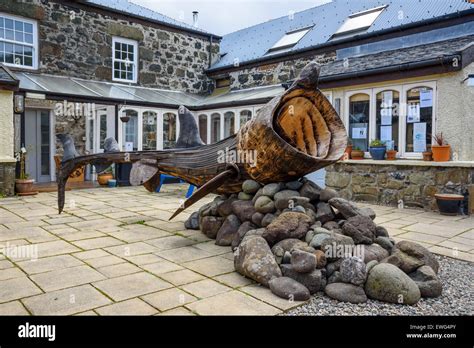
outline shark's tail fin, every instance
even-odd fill
[[[178,139],[176,145],[177,148],[188,148],[200,146],[204,145],[204,143],[199,135],[199,131],[197,123],[195,118],[193,114],[184,106],[180,106],[178,112],[179,118],[179,122],[180,130]]]

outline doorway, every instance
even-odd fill
[[[27,152],[26,167],[26,172],[31,179],[35,179],[36,182],[48,182],[52,181],[51,172],[51,131],[52,127],[51,123],[50,110],[26,110],[25,115],[25,147]]]

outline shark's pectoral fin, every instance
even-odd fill
[[[228,167],[230,168],[220,173],[198,189],[192,196],[182,203],[182,204],[173,214],[168,220],[171,220],[187,208],[218,188],[230,179],[234,177],[238,177],[240,174],[236,165]]]

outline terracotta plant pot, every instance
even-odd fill
[[[344,156],[346,159],[350,159],[351,158],[352,148],[353,150],[353,145],[347,145],[345,150],[343,158]]]
[[[20,194],[31,193],[33,192],[33,188],[34,180],[32,179],[16,179],[15,182],[16,192]]]
[[[360,150],[352,150],[351,154],[351,158],[355,160],[360,160],[364,158],[364,151]]]
[[[103,174],[98,174],[98,178],[97,179],[99,184],[103,186],[107,185],[109,180],[114,178],[112,173],[101,173]]]
[[[426,151],[422,153],[423,155],[423,161],[431,161],[433,160],[432,156],[432,152],[430,151]]]
[[[435,196],[440,214],[445,215],[458,215],[460,212],[460,207],[461,203],[464,199],[464,196],[456,194],[435,194]]]
[[[387,150],[386,153],[386,160],[396,160],[396,156],[397,152],[396,150]]]
[[[433,160],[436,162],[442,162],[449,161],[450,159],[450,152],[451,146],[449,145],[444,145],[440,146],[438,145],[434,145],[432,146]]]

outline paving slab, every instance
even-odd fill
[[[138,298],[134,298],[126,301],[116,303],[106,306],[95,309],[98,314],[103,316],[106,315],[153,315],[158,313],[158,310],[148,304],[142,300]]]
[[[197,298],[177,288],[172,288],[144,296],[141,298],[145,301],[161,311],[165,311],[177,307],[179,307],[197,300]]]
[[[36,284],[46,292],[57,290],[93,282],[98,280],[105,279],[103,275],[92,268],[85,265],[63,269],[32,275],[31,278]]]
[[[86,311],[98,307],[100,307],[113,302],[90,285],[83,285],[81,286],[50,292],[40,295],[27,298],[22,300],[27,309],[34,315],[70,315]]]
[[[94,287],[96,287],[116,301],[121,301],[139,296],[173,287],[173,285],[150,274],[145,272],[132,274],[101,281],[93,283]]]
[[[190,283],[180,287],[189,293],[199,298],[205,298],[210,297],[215,295],[234,290],[230,287],[226,286],[211,279],[206,279]]]
[[[207,298],[185,305],[186,308],[200,315],[275,315],[283,312],[275,307],[274,307],[256,299],[239,291],[234,290],[234,291],[224,293],[211,297]]]
[[[26,277],[21,277],[0,281],[0,303],[7,302],[38,294],[43,292],[30,280]]]

